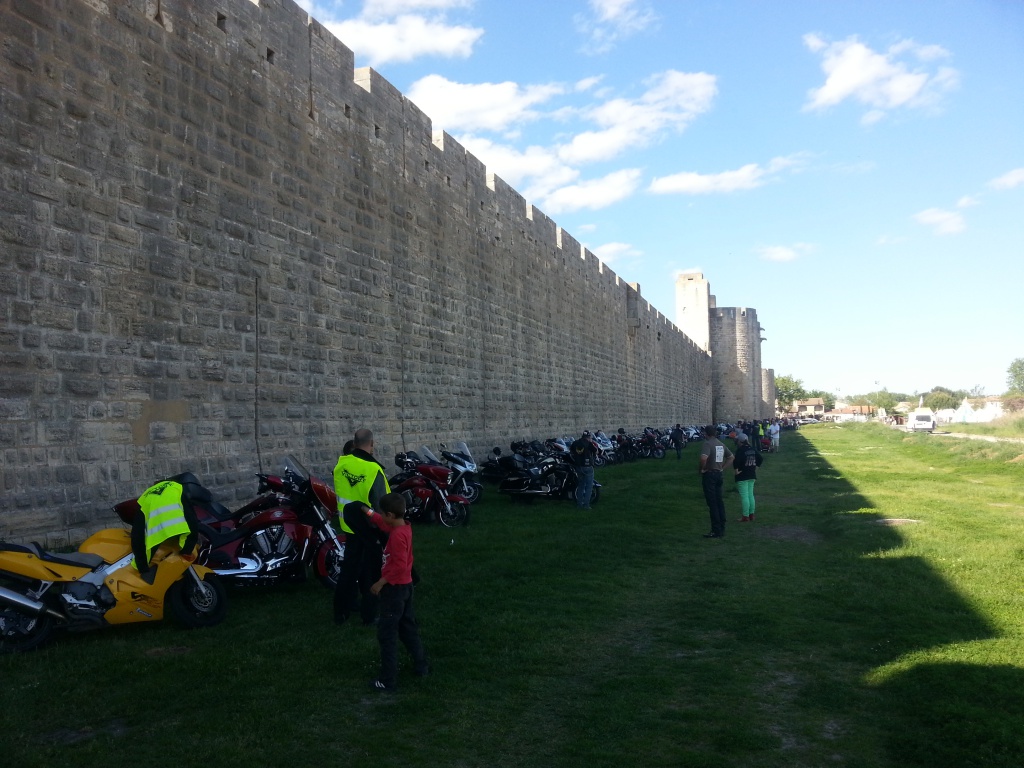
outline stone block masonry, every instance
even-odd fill
[[[353,53],[289,0],[0,0],[0,537],[73,540],[116,521],[109,506],[174,473],[191,469],[229,506],[255,492],[254,471],[275,469],[289,452],[320,474],[328,473],[342,444],[359,425],[376,430],[379,457],[389,466],[395,451],[464,438],[478,452],[519,437],[547,436],[585,427],[609,429],[708,421],[712,412],[710,357],[560,227],[495,176],[372,69],[353,70]]]

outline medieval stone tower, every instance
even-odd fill
[[[732,422],[755,418],[769,418],[774,415],[774,371],[761,368],[762,329],[755,309],[740,307],[719,307],[702,273],[683,273],[677,276],[676,285],[677,326],[700,346],[711,352],[712,366],[713,419],[717,422]]]

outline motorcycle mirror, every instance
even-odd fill
[[[492,449],[492,453],[497,456],[501,454],[501,448],[499,447],[495,447]]]

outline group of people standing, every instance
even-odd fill
[[[704,496],[709,510],[711,529],[704,538],[722,538],[725,534],[726,513],[723,496],[724,474],[729,467],[733,470],[737,489],[740,497],[742,513],[739,522],[754,522],[756,510],[754,491],[757,469],[763,462],[759,442],[763,434],[753,438],[758,444],[752,445],[752,437],[740,430],[734,433],[736,447],[735,454],[718,439],[718,429],[711,424],[704,428],[705,439],[701,446],[698,467]],[[777,451],[778,439],[778,423],[774,422],[776,429],[773,435],[769,424],[769,436]],[[764,430],[763,422],[746,426],[751,429]]]

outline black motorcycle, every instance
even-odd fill
[[[498,492],[511,498],[529,502],[536,498],[574,499],[580,476],[576,468],[566,456],[546,456],[530,465],[515,469],[500,482]],[[591,493],[590,505],[596,504],[599,499],[601,485],[595,481]]]

